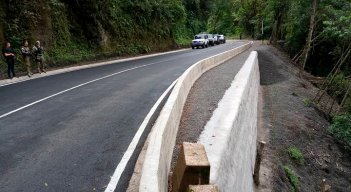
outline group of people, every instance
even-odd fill
[[[35,45],[33,46],[32,50],[30,50],[28,41],[24,40],[20,50],[22,55],[22,59],[25,64],[26,64],[27,68],[27,74],[30,78],[33,74],[31,70],[31,63],[33,59],[37,64],[38,66],[38,71],[39,73],[46,72],[44,68],[44,48],[40,45],[40,41],[36,41]],[[8,66],[8,72],[7,70],[8,78],[11,79],[16,76],[15,71],[15,67],[16,55],[12,47],[11,46],[10,42],[6,42],[5,46],[2,51],[3,55]]]

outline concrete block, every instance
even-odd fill
[[[185,192],[189,185],[194,185],[207,184],[209,183],[210,169],[210,165],[206,153],[205,149],[203,145],[198,143],[191,143],[183,142],[181,149],[175,169],[172,178],[172,192]]]
[[[218,187],[214,185],[190,185],[187,192],[219,192]]]

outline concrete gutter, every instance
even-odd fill
[[[185,71],[178,81],[171,93],[152,129],[150,135],[150,139],[143,166],[139,189],[140,192],[159,192],[168,190],[168,174],[170,170],[171,159],[176,139],[178,128],[184,105],[191,88],[195,82],[203,73],[235,56],[251,47],[252,42],[208,58],[198,62]]]
[[[218,185],[219,191],[230,191],[253,192],[253,178],[256,150],[257,128],[257,121],[258,95],[260,83],[259,67],[258,65],[257,52],[253,51],[243,66],[235,77],[230,88],[226,92],[210,120],[207,123],[200,137],[198,142],[204,145],[211,165],[210,174],[210,183]]]

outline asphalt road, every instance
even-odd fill
[[[246,42],[235,42],[204,49],[190,50],[142,59],[97,67],[40,78],[5,86],[0,88],[0,117],[0,146],[0,192],[30,192],[53,191],[57,192],[104,191],[115,169],[144,118],[156,101],[172,82],[176,79],[190,66],[200,60],[241,45]],[[146,130],[138,148],[125,169],[115,191],[125,191],[137,157],[145,138],[149,130]],[[52,97],[5,116],[3,115],[49,96]]]

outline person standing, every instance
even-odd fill
[[[36,62],[38,66],[38,70],[40,74],[42,72],[46,73],[46,72],[44,68],[44,50],[42,46],[40,45],[40,41],[36,41],[36,43],[33,47],[32,52],[34,56]]]
[[[10,42],[6,42],[5,46],[2,51],[3,55],[5,58],[6,62],[8,66],[8,78],[11,79],[14,77],[16,77],[14,69],[15,61],[15,53],[11,46]]]
[[[21,51],[23,60],[27,67],[27,73],[28,77],[30,77],[34,74],[31,71],[31,56],[32,56],[28,45],[28,41],[26,40],[25,39],[21,48]]]

